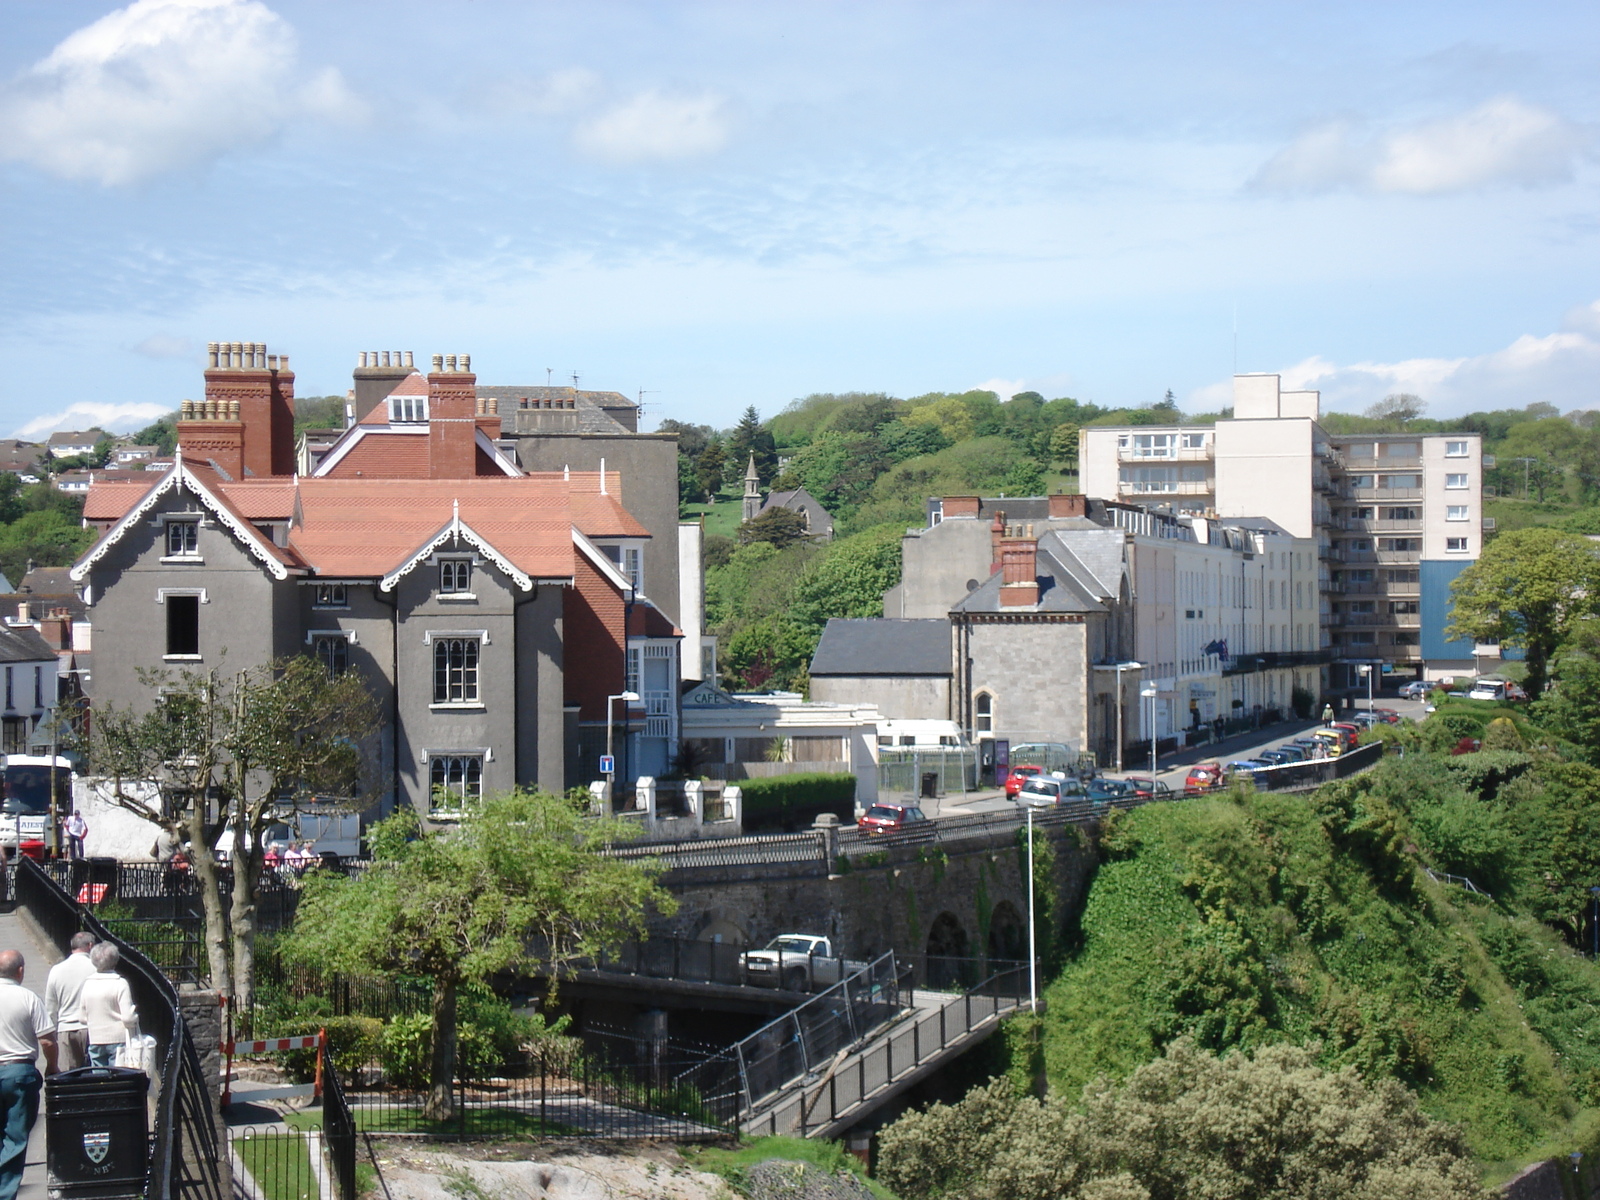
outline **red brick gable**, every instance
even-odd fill
[[[607,697],[624,691],[625,603],[621,591],[601,574],[585,554],[574,555],[574,585],[564,596],[564,695],[567,706],[578,706],[582,721],[605,721]],[[621,720],[623,706],[619,701],[613,719]]]

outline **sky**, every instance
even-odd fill
[[[1279,371],[1288,387],[1321,388],[1325,410],[1358,411],[1394,391],[1420,394],[1434,417],[1546,401],[1565,411],[1600,406],[1600,12],[1593,3],[965,3],[421,2],[417,0],[5,0],[0,18],[0,431],[36,438],[58,428],[134,429],[199,393],[207,341],[256,341],[290,357],[302,396],[345,391],[360,350],[466,353],[485,384],[571,383],[643,398],[646,429],[663,417],[727,427],[748,404],[767,416],[814,391],[1028,390],[1113,406],[1153,403],[1170,388],[1190,412],[1227,404],[1233,371]]]

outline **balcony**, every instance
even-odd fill
[[[1357,565],[1412,565],[1420,562],[1420,550],[1399,551],[1395,550],[1350,550],[1341,548],[1335,550],[1332,556],[1338,562]]]
[[[1377,533],[1421,533],[1423,525],[1421,517],[1408,520],[1346,517],[1334,520],[1333,527],[1348,532]]]
[[[1346,449],[1343,467],[1349,473],[1383,472],[1393,470],[1420,468],[1422,461],[1420,453],[1407,455],[1383,455],[1376,457],[1368,456],[1356,457]]]
[[[1416,582],[1342,581],[1330,583],[1324,590],[1335,594],[1401,598],[1412,598],[1420,595],[1420,584]]]
[[[1312,651],[1268,652],[1242,654],[1230,659],[1223,668],[1222,675],[1228,676],[1289,667],[1322,665],[1331,661],[1331,649],[1324,648]]]
[[[1129,446],[1119,447],[1117,451],[1118,460],[1124,462],[1210,462],[1214,457],[1211,447],[1207,445],[1199,448],[1182,448],[1166,446],[1153,446],[1149,447]]]
[[[1214,491],[1212,481],[1118,481],[1118,493],[1122,495],[1209,495]]]
[[[1409,630],[1420,629],[1420,614],[1415,613],[1403,614],[1375,613],[1334,613],[1329,622],[1336,627],[1375,628],[1388,628],[1398,630]]]
[[[1487,533],[1496,531],[1497,527],[1497,521],[1495,517],[1487,516],[1482,518],[1481,525],[1482,531]]]
[[[1340,494],[1344,499],[1381,501],[1390,500],[1414,500],[1422,498],[1423,489],[1413,487],[1375,487],[1346,487]]]

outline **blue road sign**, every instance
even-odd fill
[[[612,774],[615,770],[615,760],[613,755],[601,755],[599,769],[601,774]]]

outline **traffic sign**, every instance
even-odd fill
[[[614,773],[615,769],[615,760],[613,755],[600,755],[600,773],[609,775]]]

